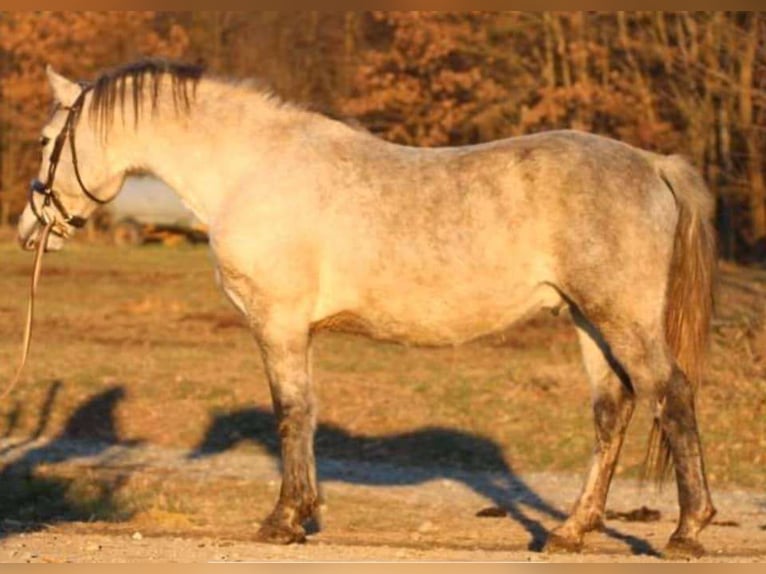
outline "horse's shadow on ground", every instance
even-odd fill
[[[72,521],[87,521],[97,519],[117,520],[131,517],[114,501],[114,495],[128,478],[124,474],[108,478],[88,476],[86,492],[72,492],[78,476],[68,477],[52,475],[45,472],[45,466],[60,463],[80,457],[100,455],[113,446],[135,446],[137,442],[120,439],[115,422],[115,409],[126,393],[121,386],[112,387],[88,399],[72,413],[61,432],[52,439],[39,446],[32,446],[36,440],[44,436],[53,406],[62,386],[61,382],[52,382],[38,416],[36,429],[23,441],[15,441],[0,449],[0,455],[11,460],[0,467],[0,539],[16,533],[36,530],[51,524]],[[17,404],[7,418],[3,438],[10,438],[22,414],[23,405]]]
[[[528,549],[541,550],[548,535],[546,528],[526,512],[528,508],[556,520],[563,520],[565,514],[547,502],[508,465],[499,446],[489,439],[450,428],[426,428],[407,433],[371,437],[355,435],[326,422],[317,426],[316,441],[319,479],[380,486],[422,483],[434,479],[449,479],[461,482],[499,507],[527,530],[531,538]],[[114,498],[128,478],[125,473],[110,477],[95,476],[61,476],[45,472],[45,467],[83,457],[103,455],[114,446],[136,446],[141,441],[125,440],[116,429],[115,410],[126,394],[122,386],[114,386],[89,398],[72,413],[60,433],[40,446],[33,446],[36,439],[44,436],[55,401],[62,388],[61,382],[53,382],[39,411],[37,427],[28,438],[0,448],[0,455],[10,460],[0,468],[0,538],[61,522],[99,520],[129,520],[131,515]],[[280,457],[274,415],[266,409],[252,408],[215,416],[199,445],[189,456],[199,458],[226,451],[243,441],[261,444],[274,458]],[[658,554],[647,541],[607,528],[608,536],[624,541],[635,554]],[[10,438],[22,416],[22,405],[18,404],[6,418],[3,438]],[[87,483],[86,494],[76,492],[83,482]]]
[[[485,498],[526,529],[532,539],[527,548],[537,551],[542,550],[549,532],[540,522],[527,514],[525,507],[559,521],[567,516],[546,501],[509,466],[499,446],[492,440],[454,429],[430,427],[406,433],[371,437],[355,435],[331,424],[322,423],[317,426],[315,446],[319,479],[377,486],[417,484],[436,479],[449,479],[461,482]],[[199,445],[190,456],[199,458],[223,452],[243,442],[253,442],[263,447],[275,458],[280,457],[274,414],[266,409],[250,408],[215,416]],[[605,533],[626,543],[634,554],[658,554],[647,541],[620,532],[612,528],[606,528]]]

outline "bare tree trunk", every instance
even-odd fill
[[[591,85],[591,80],[588,68],[587,23],[584,12],[580,11],[571,15],[571,22],[575,39],[573,43],[574,51],[571,55],[574,80],[586,94]],[[577,105],[573,111],[571,126],[576,129],[587,130],[592,129],[592,120],[593,110],[592,103],[587,100],[581,105]]]
[[[556,43],[556,48],[559,58],[563,86],[569,88],[572,84],[572,80],[567,49],[567,41],[565,32],[562,25],[560,16],[557,14],[551,14],[552,29]]]
[[[7,153],[8,142],[9,138],[7,132],[8,118],[7,120],[8,108],[7,98],[4,97],[4,79],[6,71],[6,60],[8,56],[4,53],[0,51],[0,228],[8,225],[9,217],[8,195],[9,191],[8,172],[7,166],[8,162]]]
[[[0,176],[3,186],[0,190],[0,225],[4,226],[9,225],[14,202],[11,195],[12,187],[18,179],[13,166],[17,164],[19,154],[15,153],[14,147],[10,137],[6,134],[3,141],[2,158],[2,172]]]
[[[648,126],[653,130],[657,124],[657,117],[651,87],[648,80],[645,76],[635,55],[634,50],[629,37],[626,14],[623,10],[617,13],[618,34],[620,42],[625,52],[628,64],[633,74],[634,79],[636,83]]]
[[[751,245],[759,250],[766,250],[766,185],[763,174],[763,165],[761,157],[760,131],[753,121],[753,72],[758,42],[758,22],[759,16],[756,12],[748,15],[748,28],[744,48],[740,60],[740,121],[744,136],[747,156],[747,170],[750,188],[749,193],[749,211],[751,223]]]
[[[357,12],[349,11],[344,13],[344,50],[343,59],[342,82],[341,90],[345,97],[350,93],[351,89],[353,64],[356,49],[357,29]]]
[[[553,32],[553,15],[549,12],[543,12],[544,42],[544,48],[545,56],[543,74],[547,87],[554,87],[556,83],[555,62]]]

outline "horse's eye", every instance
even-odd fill
[[[51,139],[45,136],[41,136],[39,139],[39,143],[41,147],[45,147],[49,142],[50,140]]]

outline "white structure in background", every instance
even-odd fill
[[[115,242],[121,245],[137,245],[149,240],[161,240],[166,237],[178,235],[193,241],[202,241],[206,239],[205,228],[194,215],[183,203],[175,192],[163,182],[151,176],[133,176],[126,179],[121,191],[114,200],[102,208],[99,220],[111,229]]]

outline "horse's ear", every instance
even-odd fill
[[[63,106],[68,107],[72,105],[80,94],[82,88],[76,83],[71,81],[54,71],[50,65],[46,65],[46,74],[53,90],[55,100]]]

